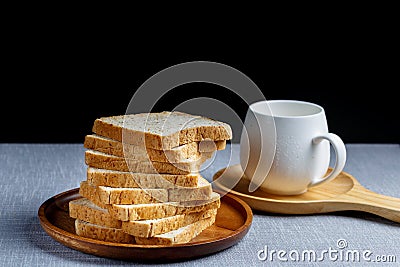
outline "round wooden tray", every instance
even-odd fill
[[[41,225],[46,232],[54,239],[68,247],[78,250],[82,252],[98,256],[133,261],[176,261],[197,258],[223,250],[239,242],[247,233],[252,222],[253,215],[250,207],[242,200],[232,195],[228,194],[221,198],[221,205],[217,215],[215,224],[205,230],[198,236],[188,243],[169,246],[151,245],[123,244],[102,241],[81,237],[75,234],[74,221],[69,215],[68,205],[70,201],[81,197],[78,192],[80,190],[78,188],[61,193],[45,201],[39,208],[38,213]]]

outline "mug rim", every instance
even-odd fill
[[[296,100],[286,100],[283,99],[279,100],[263,100],[252,103],[249,107],[250,110],[255,113],[265,116],[270,116],[276,118],[301,118],[312,117],[320,115],[320,114],[324,113],[324,108],[321,106],[317,104],[311,102]],[[315,108],[316,112],[309,112],[306,114],[287,115],[273,114],[270,104],[274,103],[296,104],[306,105]],[[263,103],[267,103],[268,104],[268,108],[269,114],[256,109],[256,107]]]

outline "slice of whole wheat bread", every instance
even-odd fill
[[[183,188],[183,187],[166,189],[158,188],[149,188],[145,189],[141,188],[116,188],[104,186],[96,186],[86,181],[81,182],[82,191],[89,187],[95,187],[87,190],[92,191],[97,191],[98,200],[103,204],[142,204],[162,202],[179,202],[186,201],[209,200],[212,194],[212,188],[210,183],[202,177],[199,183],[198,187]]]
[[[151,189],[131,188],[114,188],[108,187],[100,186],[97,188],[100,200],[101,201],[106,204],[144,204],[164,202],[168,202],[168,190],[164,189]]]
[[[96,119],[93,126],[93,132],[99,135],[122,142],[160,150],[165,149],[169,150],[175,147],[192,142],[207,140],[229,140],[233,137],[231,128],[228,124],[203,117],[179,112],[165,112],[158,113],[145,113],[106,117]]]
[[[117,204],[112,205],[110,204],[104,204],[100,199],[97,188],[96,186],[91,185],[87,182],[81,182],[79,194],[92,202],[97,206],[104,209],[107,209],[112,217],[118,220],[125,221],[155,219],[172,216],[179,214],[198,212],[210,209],[216,209],[220,207],[220,197],[218,193],[212,192],[209,200],[186,201],[178,202],[172,202],[141,204],[129,204],[125,205]]]
[[[118,187],[127,188],[135,188],[139,187],[144,188],[163,188],[188,187],[197,187],[199,179],[202,178],[198,173],[193,173],[185,175],[161,174],[134,173],[117,171],[94,168],[89,167],[87,170],[87,180],[92,184],[98,186]]]
[[[72,218],[93,224],[106,227],[121,229],[128,234],[141,237],[150,237],[177,229],[202,219],[208,218],[215,215],[218,211],[215,209],[207,210],[194,213],[177,215],[158,219],[132,221],[122,222],[114,218],[109,214],[108,210],[100,208],[95,205],[86,198],[81,198],[69,202],[69,213]]]
[[[121,228],[121,221],[114,218],[109,214],[108,210],[99,207],[86,198],[78,198],[80,199],[73,200],[69,202],[69,213],[70,217],[94,224],[108,227],[117,228]]]
[[[94,186],[89,183],[85,181],[80,183],[79,194],[85,198],[89,200],[95,205],[103,209],[109,209],[107,208],[111,205],[106,204],[100,199],[97,188],[99,187]]]
[[[103,241],[119,243],[134,243],[146,245],[168,245],[179,244],[188,242],[198,235],[205,229],[210,226],[215,222],[216,217],[214,214],[213,216],[200,220],[175,230],[147,238],[141,237],[135,237],[125,232],[121,229],[97,225],[77,219],[75,221],[75,231],[77,235]]]
[[[168,189],[168,201],[173,202],[191,201],[202,200],[208,200],[211,198],[212,194],[212,187],[210,183],[205,179],[203,177],[199,177],[199,182],[197,187],[182,187],[172,188]]]
[[[218,193],[213,192],[210,200],[204,201],[169,202],[161,203],[146,204],[128,205],[120,205],[116,204],[112,205],[107,205],[107,208],[112,217],[122,221],[129,221],[142,220],[157,219],[182,214],[186,214],[190,213],[199,212],[212,209],[218,209],[220,206],[220,197]]]
[[[183,162],[177,163],[160,162],[152,161],[139,161],[127,159],[110,155],[100,152],[92,150],[87,150],[85,153],[85,162],[88,166],[96,168],[120,171],[129,172],[127,171],[142,173],[155,173],[178,174],[183,175],[188,174],[199,171],[201,166],[211,155],[203,153],[201,158],[193,160],[189,159]]]
[[[102,226],[76,219],[75,222],[75,230],[76,234],[80,236],[94,239],[104,241],[118,243],[135,243],[135,239],[133,236],[126,233],[120,229],[110,227]]]
[[[82,181],[79,188],[83,191],[87,191],[94,192],[91,194],[97,195],[98,200],[101,204],[105,205],[110,204],[145,204],[163,202],[168,202],[168,190],[164,189],[146,189],[144,190],[140,188],[115,188],[100,186],[96,186],[92,185],[86,181]]]
[[[202,152],[213,152],[216,150],[223,150],[226,146],[226,141],[211,141],[193,142],[179,146],[170,150],[158,150],[130,144],[123,143],[118,141],[97,135],[86,135],[84,143],[84,147],[93,150],[116,156],[118,157],[129,158],[136,160],[149,160],[163,162],[180,162],[188,159],[189,158],[200,157]]]
[[[211,217],[197,221],[193,223],[173,231],[158,235],[148,238],[139,237],[135,237],[136,244],[151,245],[170,245],[177,244],[186,243],[193,239],[193,238],[197,236],[204,230],[210,226],[215,222],[216,216],[211,216]]]
[[[212,209],[201,212],[186,214],[172,216],[158,219],[150,220],[142,220],[122,222],[121,229],[125,232],[134,236],[148,238],[157,235],[172,231],[206,218],[215,217],[217,213],[217,209]]]

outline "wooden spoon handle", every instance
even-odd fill
[[[385,218],[396,222],[400,223],[400,198],[396,198],[379,194],[369,190],[357,184],[351,191],[346,194],[341,196],[340,199],[344,202],[349,204],[348,210],[358,210],[368,212]]]

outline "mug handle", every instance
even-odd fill
[[[313,138],[313,144],[318,145],[321,141],[326,140],[328,140],[334,148],[336,156],[336,161],[335,166],[334,166],[332,171],[325,177],[315,179],[311,181],[308,187],[311,187],[319,185],[325,182],[327,182],[335,178],[343,169],[345,165],[346,159],[346,149],[344,144],[340,137],[335,134],[331,133],[325,133],[327,134],[322,134],[317,136]]]

